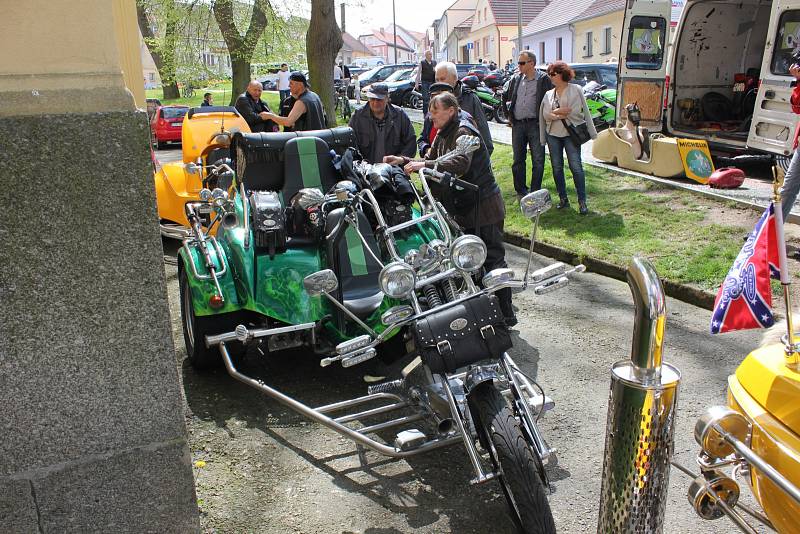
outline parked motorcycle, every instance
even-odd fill
[[[610,89],[602,85],[595,81],[589,81],[583,88],[583,92],[592,117],[593,122],[597,131],[607,128],[615,126],[616,118],[616,105],[617,93],[616,89]]]
[[[481,101],[487,121],[495,120],[502,124],[508,124],[508,119],[507,114],[503,106],[501,97],[484,85],[482,85],[476,76],[466,76],[461,80],[463,85],[472,90]]]
[[[350,161],[353,133],[348,127],[320,131],[236,135],[232,147],[235,165],[214,164],[236,178],[228,191],[204,190],[201,201],[185,205],[194,232],[179,251],[179,274],[183,331],[189,362],[201,370],[222,362],[231,376],[364,447],[398,459],[460,442],[466,449],[475,474],[472,483],[499,481],[515,523],[525,533],[555,532],[546,494],[548,483],[544,463],[554,464],[557,458],[537,427],[538,418],[554,405],[534,379],[526,375],[506,352],[512,344],[494,292],[507,287],[545,293],[567,285],[570,275],[584,269],[558,263],[530,273],[531,256],[521,280],[509,269],[495,269],[478,278],[487,253],[481,238],[464,234],[431,193],[431,181],[463,193],[476,190],[473,185],[436,169],[422,169],[417,189],[399,167]],[[281,357],[286,348],[302,347],[318,355],[322,367],[338,363],[344,367],[380,361],[387,379],[369,386],[367,395],[313,408],[239,371],[238,356],[251,346],[271,358]],[[521,209],[533,222],[531,257],[540,214],[552,206],[548,191],[540,190],[522,198]],[[481,141],[475,137],[461,137],[456,148],[436,162],[474,151]],[[210,208],[215,215],[210,227],[221,226],[215,238],[198,223],[198,211]],[[382,438],[388,429],[397,430],[393,442]]]

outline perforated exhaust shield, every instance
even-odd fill
[[[605,445],[600,508],[597,533],[662,533],[667,494],[670,463],[673,451],[674,419],[680,375],[678,369],[660,360],[665,323],[665,300],[663,288],[653,267],[645,260],[635,257],[628,269],[627,277],[635,301],[636,311],[631,359],[617,362],[612,367]]]

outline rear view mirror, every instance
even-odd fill
[[[338,281],[334,272],[330,269],[326,269],[309,275],[304,278],[303,283],[306,292],[311,296],[317,296],[335,291],[338,286]]]
[[[520,200],[520,207],[522,212],[525,217],[531,219],[535,218],[548,210],[552,207],[552,201],[549,191],[545,189],[541,189],[526,195]]]

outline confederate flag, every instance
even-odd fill
[[[771,298],[770,277],[780,279],[778,246],[775,224],[775,207],[771,203],[749,236],[718,292],[712,313],[711,334],[755,328],[765,328],[773,325],[774,321],[771,306]]]

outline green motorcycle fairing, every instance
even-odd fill
[[[287,249],[270,257],[268,252],[255,251],[251,227],[248,249],[244,248],[245,228],[238,226],[232,229],[219,228],[217,238],[224,257],[218,259],[215,248],[210,248],[214,262],[224,261],[228,271],[218,278],[224,297],[224,307],[217,309],[209,307],[209,298],[217,292],[212,280],[202,280],[194,277],[185,248],[180,250],[179,257],[188,274],[195,314],[199,316],[210,316],[245,310],[266,316],[286,324],[297,324],[315,322],[335,316],[336,308],[323,297],[312,297],[306,293],[302,280],[308,275],[328,267],[320,248],[313,246]],[[407,229],[396,235],[396,248],[401,257],[411,250],[442,236],[433,221],[426,221],[412,229]],[[351,267],[356,275],[364,260],[364,253],[354,229],[348,228],[345,235],[348,245]],[[354,321],[348,321],[343,332],[337,328],[334,321],[326,320],[322,326],[334,339],[343,340],[365,333]],[[379,308],[363,321],[379,333],[386,329],[379,319],[388,308],[404,302],[385,296]],[[207,275],[198,246],[190,246],[189,251],[200,275]],[[241,198],[238,194],[234,201],[238,219],[244,221]],[[413,217],[419,217],[419,210],[413,209]]]

